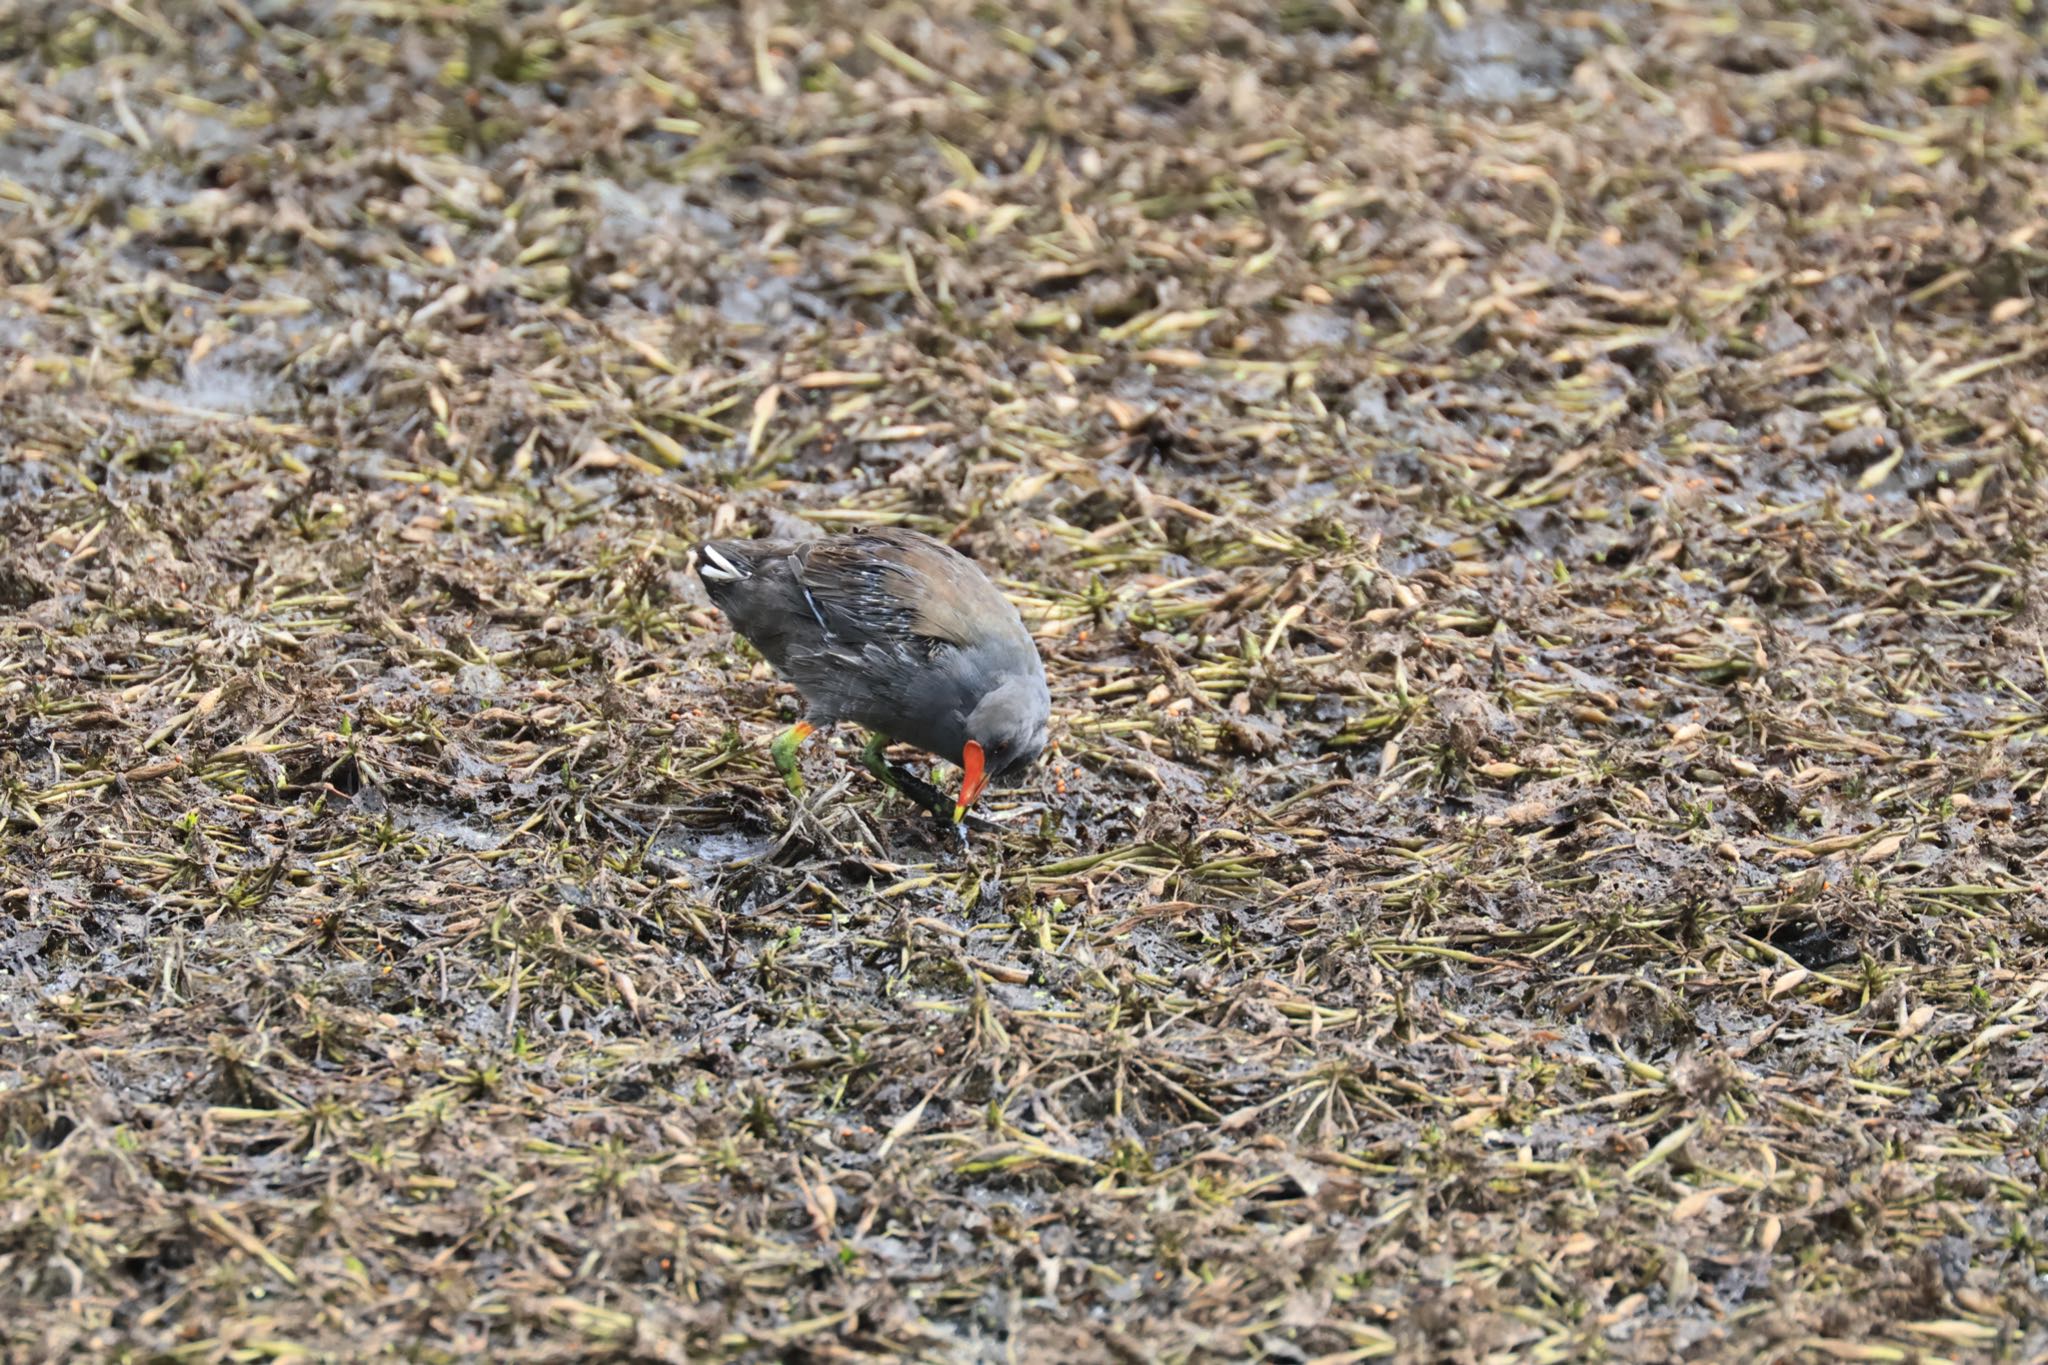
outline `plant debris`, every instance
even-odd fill
[[[0,1292],[7,1359],[1524,1359],[2021,1360],[2046,1354],[2048,607],[2044,607],[2048,66],[2030,7],[1410,3],[400,4],[379,0],[0,0]],[[990,566],[1044,646],[1059,747],[967,847],[858,769],[852,734],[807,748],[808,791],[787,797],[765,751],[795,703],[686,575],[703,536],[885,524],[939,534]]]

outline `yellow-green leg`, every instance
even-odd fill
[[[902,791],[886,758],[887,738],[878,734],[871,734],[861,753],[861,760],[864,767],[890,788]]]
[[[782,773],[787,790],[793,794],[802,793],[804,785],[798,766],[797,749],[815,730],[807,721],[800,721],[779,735],[770,745],[770,753],[775,766]]]
[[[885,752],[889,742],[883,735],[872,734],[861,752],[862,764],[886,785],[940,819],[950,821],[951,801],[930,785],[906,770],[889,763]]]

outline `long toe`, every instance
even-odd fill
[[[941,819],[950,817],[951,801],[943,793],[902,766],[891,764],[889,782],[900,792],[929,813]]]

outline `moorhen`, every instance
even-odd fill
[[[1033,764],[1046,745],[1050,700],[1043,664],[1018,612],[971,560],[930,536],[892,527],[810,540],[717,540],[699,546],[697,571],[715,605],[807,700],[806,716],[772,742],[771,753],[792,793],[801,790],[795,750],[811,733],[846,719],[873,732],[861,758],[871,772],[943,817],[942,799],[923,783],[890,769],[883,752],[889,741],[900,741],[957,762],[964,772],[951,820],[964,837],[963,818],[990,781]]]

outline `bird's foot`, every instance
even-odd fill
[[[886,756],[887,740],[880,735],[871,736],[861,754],[863,765],[882,782],[942,821],[953,825],[964,841],[965,829],[951,820],[953,801],[943,793],[902,765],[891,763]]]
[[[805,788],[798,765],[797,750],[815,730],[808,722],[800,721],[779,735],[770,745],[770,755],[776,767],[782,774],[786,788],[793,795],[800,795]]]

